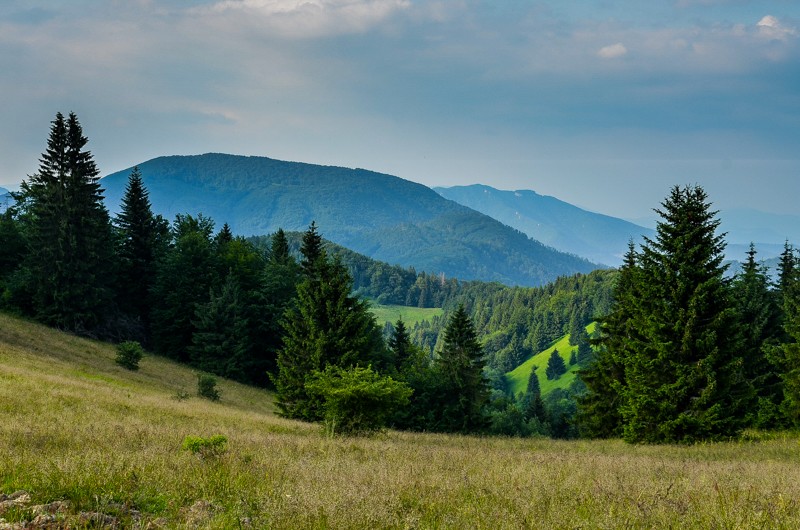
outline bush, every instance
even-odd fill
[[[116,363],[129,370],[138,370],[139,366],[139,362],[142,358],[144,354],[142,347],[137,341],[127,341],[120,343],[117,347]]]
[[[214,376],[207,374],[200,373],[198,376],[198,395],[213,401],[218,401],[220,398],[219,392],[216,387],[217,381]]]
[[[209,438],[205,438],[197,436],[185,436],[182,445],[183,450],[189,451],[193,454],[204,458],[221,456],[226,451],[227,439],[224,435],[214,435]]]
[[[309,379],[305,386],[310,395],[318,396],[322,402],[326,428],[330,434],[365,434],[377,431],[385,427],[388,421],[403,407],[408,405],[412,391],[406,384],[378,374],[370,368],[355,367],[346,369],[330,366],[323,371],[315,371]]]

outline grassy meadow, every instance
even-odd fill
[[[444,311],[440,308],[421,308],[409,306],[391,305],[383,305],[370,302],[370,310],[376,318],[379,325],[382,326],[387,322],[394,324],[400,317],[408,327],[413,327],[415,323],[425,320],[430,320],[435,316],[441,315]]]
[[[390,432],[367,438],[329,438],[318,426],[277,418],[269,393],[220,380],[221,402],[212,402],[196,397],[196,376],[191,370],[151,355],[144,358],[137,373],[116,366],[112,346],[71,336],[0,313],[0,502],[0,528],[20,528],[48,508],[65,527],[196,528],[800,528],[800,442],[795,435],[753,435],[743,441],[685,447],[665,446],[631,446],[618,441],[565,441],[508,439]],[[189,435],[209,437],[220,433],[228,438],[227,451],[219,456],[199,457],[181,449],[183,439]],[[22,489],[25,493],[16,504],[3,498]]]

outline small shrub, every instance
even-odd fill
[[[182,443],[183,450],[188,451],[203,458],[218,457],[225,453],[227,448],[227,438],[223,435],[213,435],[209,438],[205,438],[198,436],[192,436],[190,435],[185,437]]]
[[[326,428],[329,434],[367,434],[384,428],[389,420],[402,408],[408,405],[412,391],[406,383],[396,381],[372,371],[371,367],[364,368],[356,367],[346,369],[330,366],[323,371],[315,371],[306,384],[306,388],[311,394],[319,397],[322,401]]]
[[[129,370],[138,370],[139,366],[139,362],[142,358],[144,354],[142,347],[137,341],[127,341],[120,343],[117,347],[116,363]]]
[[[200,373],[198,376],[198,395],[213,401],[218,401],[220,397],[218,389],[216,388],[217,380],[213,375]]]

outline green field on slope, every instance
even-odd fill
[[[569,346],[569,335],[565,335],[546,349],[534,355],[513,370],[505,374],[509,389],[515,396],[526,391],[531,371],[534,366],[538,367],[537,372],[543,396],[557,388],[567,389],[576,377],[576,373],[579,369],[578,365],[569,366],[570,353],[577,350],[577,346]],[[557,380],[548,380],[545,374],[548,361],[554,349],[556,349],[567,365],[568,371]],[[591,335],[594,331],[596,324],[591,322],[586,328],[587,332]]]
[[[0,313],[0,528],[190,528],[194,529],[397,528],[800,528],[800,470],[797,435],[761,436],[760,440],[690,446],[632,446],[619,441],[563,441],[389,432],[370,437],[329,437],[318,425],[288,420],[275,416],[271,393],[219,379],[220,402],[197,398],[195,371],[158,357],[146,356],[135,373],[116,366],[114,346],[75,337]],[[186,436],[226,436],[228,448],[220,454],[194,455],[181,448]]]
[[[420,308],[411,306],[389,305],[381,305],[370,302],[370,311],[374,314],[379,325],[382,326],[387,322],[395,323],[400,317],[408,327],[412,327],[416,323],[425,320],[430,320],[435,316],[441,315],[444,311],[440,308]]]

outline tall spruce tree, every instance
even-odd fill
[[[439,428],[445,431],[466,433],[482,431],[488,424],[484,409],[489,397],[489,388],[483,373],[485,362],[482,348],[478,341],[474,326],[463,305],[459,305],[451,317],[444,331],[444,341],[437,362],[442,388],[441,416]]]
[[[283,322],[283,346],[278,353],[278,372],[276,380],[277,402],[282,414],[288,417],[314,421],[322,418],[321,405],[307,391],[305,384],[312,373],[334,366],[345,368],[372,365],[381,371],[388,367],[388,356],[381,332],[365,301],[352,294],[352,280],[347,270],[338,259],[330,260],[321,246],[316,226],[313,222],[303,239],[303,279],[298,286],[296,303],[288,309]]]
[[[577,425],[582,436],[594,438],[607,438],[622,435],[622,418],[620,412],[623,391],[625,386],[625,362],[643,342],[641,323],[638,318],[642,313],[639,307],[643,300],[639,291],[640,283],[637,276],[640,271],[637,264],[638,257],[633,241],[629,241],[629,246],[613,288],[613,300],[611,312],[598,320],[599,337],[593,341],[597,348],[593,362],[578,374],[587,387],[587,392],[578,399]]]
[[[783,396],[779,368],[772,363],[767,353],[782,337],[781,316],[774,294],[769,289],[770,283],[765,266],[756,261],[756,251],[752,242],[740,274],[736,275],[732,285],[733,298],[739,319],[738,329],[742,340],[741,351],[743,376],[753,387],[755,392],[754,397],[757,401],[748,406],[749,416],[747,423],[764,428],[774,427],[777,423],[779,406]]]
[[[657,213],[661,216],[655,240],[646,239],[640,257],[640,269],[636,277],[641,300],[631,320],[642,335],[629,341],[621,337],[623,347],[616,355],[625,365],[625,385],[620,409],[625,439],[631,442],[688,442],[729,437],[737,434],[744,424],[745,408],[752,400],[752,387],[744,381],[736,323],[736,312],[724,274],[723,258],[724,238],[716,233],[719,223],[703,189],[697,186],[675,186]]]
[[[46,150],[41,157],[39,171],[21,185],[20,198],[25,209],[25,217],[29,225],[29,245],[26,262],[33,291],[33,309],[37,318],[48,324],[75,331],[96,331],[113,309],[113,244],[110,219],[104,204],[96,165],[90,152],[84,149],[88,141],[75,114],[71,112],[66,120],[59,112],[52,123]]]
[[[797,266],[793,251],[789,251],[784,259],[788,265],[781,271],[780,285],[783,300],[785,340],[779,349],[781,354],[783,389],[782,413],[790,425],[800,428],[800,270]]]
[[[119,263],[118,302],[121,311],[142,323],[144,337],[149,337],[150,292],[155,279],[156,263],[165,248],[162,221],[155,217],[152,211],[148,192],[145,188],[139,168],[137,166],[132,169],[121,203],[121,210],[114,222],[119,233],[117,254]]]

